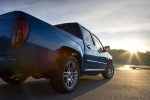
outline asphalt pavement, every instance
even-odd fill
[[[78,100],[150,100],[150,69],[133,69],[135,70],[130,69],[126,69],[122,66],[119,66],[119,67],[115,69],[115,73],[113,78],[109,80],[108,79],[104,79],[101,75],[95,76],[82,76],[79,80],[79,82],[77,88],[72,93],[66,94],[61,94],[53,90],[50,84],[49,80],[43,79],[34,79],[30,76],[23,84],[19,85],[12,85],[5,83],[1,78],[0,81],[0,100],[73,100],[71,99]]]

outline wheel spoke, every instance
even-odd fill
[[[73,75],[71,76],[73,77],[77,77],[79,75],[75,74]]]
[[[66,66],[67,70],[70,69],[70,62],[68,62]]]
[[[79,72],[75,71],[71,73],[72,77],[78,77],[78,73]]]
[[[70,79],[71,85],[74,85],[74,79],[72,78]]]
[[[110,77],[111,76],[111,72],[108,72],[108,76]]]
[[[78,72],[76,71],[74,72],[71,73],[73,74],[78,74]]]
[[[75,69],[76,65],[77,64],[73,63],[70,69],[73,70]]]
[[[113,74],[113,72],[112,68],[109,68],[108,71],[108,75],[110,78]]]
[[[69,80],[68,78],[65,84],[69,87]]]
[[[64,77],[68,77],[68,75],[64,75]]]
[[[67,75],[68,72],[64,72],[64,77],[68,77],[68,73]]]

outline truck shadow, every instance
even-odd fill
[[[94,78],[95,79],[87,78],[82,77],[82,79],[79,79],[79,81],[78,85],[74,91],[68,94],[61,94],[57,92],[54,91],[50,85],[50,84],[49,80],[42,80],[32,81],[24,82],[24,83],[20,85],[16,85],[4,84],[0,85],[0,100],[42,100],[40,99],[44,100],[46,99],[47,100],[51,99],[51,100],[55,99],[60,100],[67,100],[75,98],[84,94],[98,87],[99,87],[109,81],[109,80],[101,78],[103,77],[98,78],[100,79]]]

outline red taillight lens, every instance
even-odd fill
[[[12,41],[11,46],[13,51],[14,50],[15,51],[20,49],[23,45],[27,37],[29,30],[29,22],[25,19],[21,17],[16,17],[18,18],[15,18],[12,31],[12,39],[11,43]]]

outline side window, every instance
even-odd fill
[[[94,35],[93,35],[97,49],[99,49],[103,50],[103,47],[101,43],[98,38]]]
[[[72,25],[57,25],[55,26],[73,35],[77,37],[79,37],[78,32],[76,26]]]
[[[87,43],[85,44],[93,45],[93,42],[90,32],[83,28],[82,29],[84,41]]]

